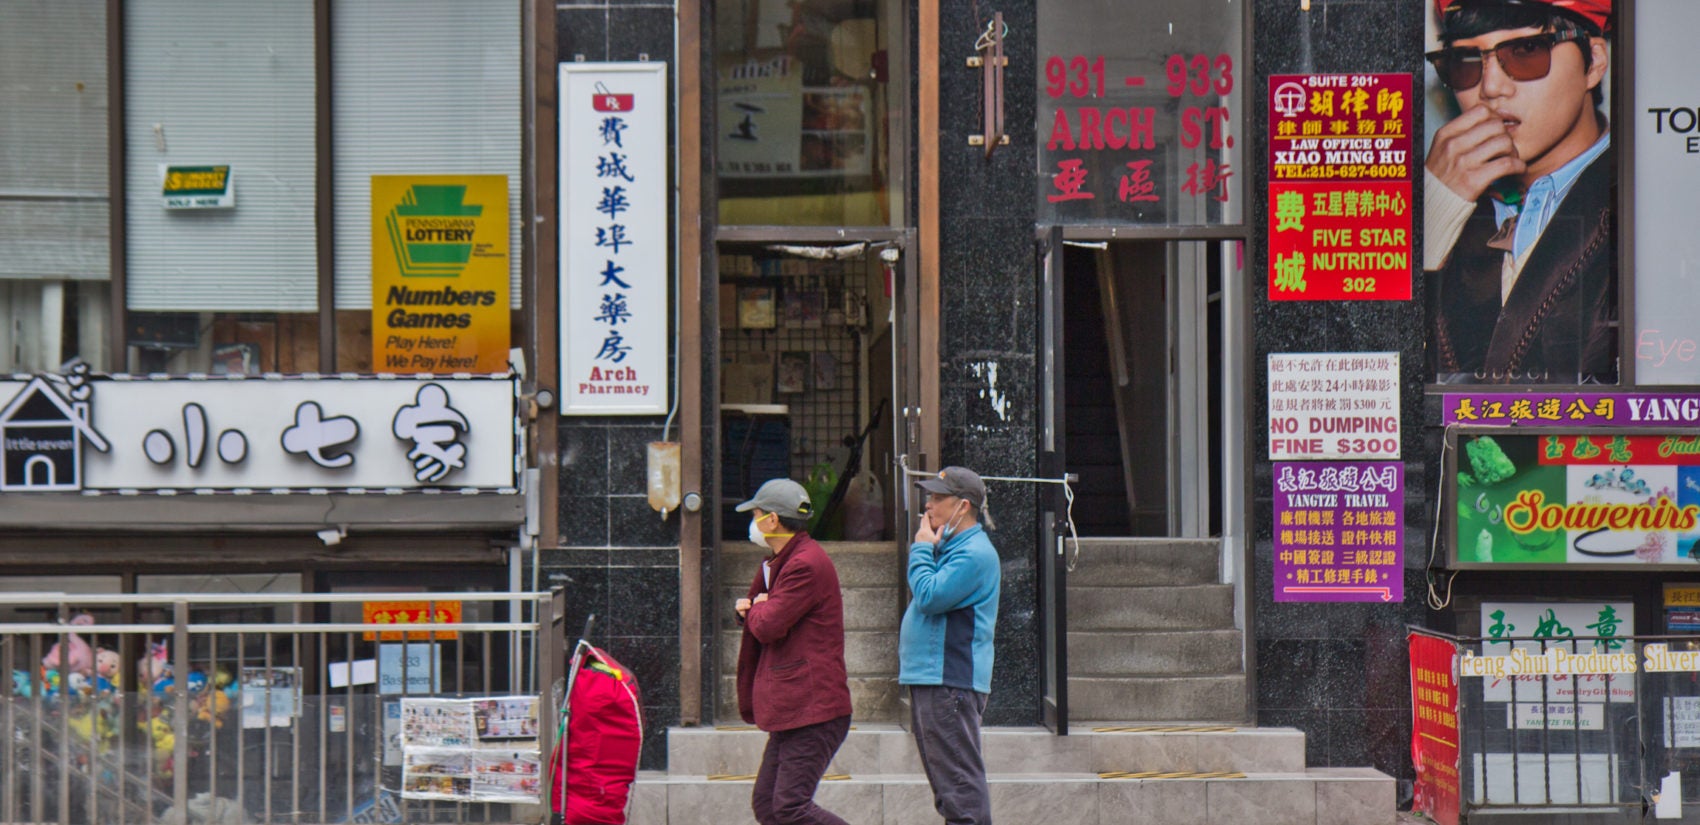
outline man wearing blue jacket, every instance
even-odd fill
[[[908,556],[908,586],[912,595],[901,624],[899,684],[910,687],[912,730],[935,800],[935,808],[949,825],[988,825],[993,821],[981,747],[980,722],[989,697],[993,660],[993,639],[998,609],[1001,574],[999,558],[985,531],[985,486],[978,474],[963,467],[950,467],[916,484],[927,496],[925,510]]]

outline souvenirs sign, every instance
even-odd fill
[[[1458,432],[1448,475],[1455,486],[1453,562],[1466,566],[1532,565],[1675,566],[1692,570],[1700,556],[1700,437],[1687,430],[1658,433],[1561,433],[1550,431],[1514,432],[1472,429]]]

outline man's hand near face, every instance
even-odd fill
[[[938,538],[938,534],[931,524],[931,515],[923,515],[919,522],[919,526],[914,537],[914,542],[924,544],[933,544],[937,542]]]
[[[1524,161],[1520,158],[1502,120],[1485,106],[1478,103],[1438,129],[1425,162],[1425,168],[1455,194],[1467,201],[1477,201],[1494,181],[1507,176],[1523,174],[1527,167]]]

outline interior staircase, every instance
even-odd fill
[[[1065,738],[1038,727],[990,727],[982,735],[996,822],[1165,825],[1395,825],[1395,780],[1371,768],[1306,769],[1304,733],[1292,728],[1249,728],[1239,632],[1232,625],[1232,586],[1218,584],[1216,542],[1087,539],[1068,589],[1071,727]],[[890,543],[825,545],[837,565],[846,603],[847,650],[855,723],[815,797],[818,803],[855,825],[934,825],[941,821],[905,722],[896,681],[896,636],[903,583],[900,550]],[[737,721],[733,677],[739,633],[735,621],[723,616],[720,627],[722,687],[718,727],[674,728],[668,732],[668,769],[639,774],[628,821],[634,825],[687,825],[753,822],[748,801],[767,735]],[[727,546],[721,550],[724,604],[742,596],[764,553],[759,548]]]

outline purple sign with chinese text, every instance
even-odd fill
[[[1401,602],[1403,598],[1403,465],[1399,462],[1277,462],[1274,466],[1274,601],[1281,602]]]
[[[1700,393],[1613,393],[1531,392],[1527,393],[1449,393],[1444,396],[1443,424],[1543,426],[1678,426],[1700,425]]]

